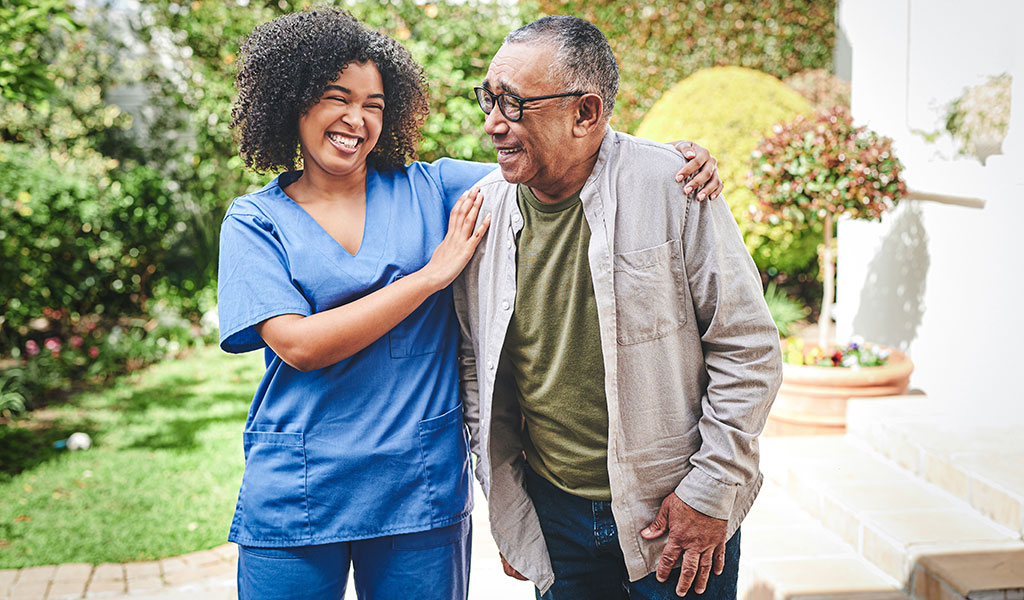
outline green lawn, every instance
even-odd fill
[[[230,357],[213,346],[197,350],[186,358],[166,361],[119,380],[105,389],[73,396],[67,403],[39,410],[12,425],[0,427],[0,569],[69,562],[99,563],[154,559],[212,547],[225,542],[242,472],[241,434],[250,400],[262,372],[262,352]],[[93,448],[83,451],[56,450],[53,445],[73,431],[85,431],[93,437]]]

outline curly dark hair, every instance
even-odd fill
[[[317,8],[281,16],[254,29],[241,46],[241,66],[236,78],[237,99],[233,107],[231,127],[238,131],[240,153],[247,167],[259,172],[295,168],[299,153],[299,118],[319,101],[327,86],[349,63],[373,61],[382,76],[386,103],[380,138],[366,160],[382,171],[402,167],[408,159],[416,159],[415,149],[421,135],[420,129],[428,110],[423,70],[397,41],[365,27],[347,11],[330,8]]]

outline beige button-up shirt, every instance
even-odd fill
[[[590,232],[589,260],[598,310],[609,421],[608,466],[614,516],[630,580],[637,580],[654,571],[667,537],[645,541],[639,532],[654,519],[662,500],[673,491],[691,507],[711,517],[728,520],[731,537],[749,509],[761,485],[757,440],[781,380],[781,355],[778,334],[763,299],[759,276],[724,200],[700,202],[683,198],[674,176],[685,160],[669,146],[607,130],[593,171],[580,193]],[[535,509],[525,490],[519,409],[511,375],[497,368],[516,295],[516,235],[524,223],[516,201],[516,185],[505,182],[498,170],[479,182],[484,199],[480,215],[493,214],[489,232],[453,288],[463,339],[460,359],[464,414],[477,460],[476,474],[488,499],[492,535],[508,562],[545,592],[555,579]]]

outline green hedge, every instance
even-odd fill
[[[570,14],[585,18],[596,24],[606,35],[619,61],[621,81],[614,125],[620,130],[632,131],[657,99],[674,84],[701,69],[717,66],[734,65],[756,69],[781,78],[806,69],[819,68],[832,69],[832,55],[835,37],[835,0],[540,0],[540,9],[547,14]],[[694,97],[689,102],[710,102],[710,98]]]

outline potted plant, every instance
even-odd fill
[[[758,201],[756,219],[773,223],[788,220],[806,226],[820,221],[825,236],[822,255],[823,297],[819,320],[819,346],[806,348],[801,340],[787,340],[784,347],[784,380],[770,417],[769,433],[842,433],[845,429],[846,402],[850,397],[894,395],[905,391],[913,365],[904,353],[874,346],[856,340],[843,347],[828,347],[832,307],[835,295],[835,267],[833,242],[837,217],[877,220],[906,193],[901,164],[892,152],[892,141],[863,127],[855,126],[847,109],[837,105],[811,119],[800,117],[789,123],[773,127],[773,135],[763,140],[754,152],[749,181]]]

